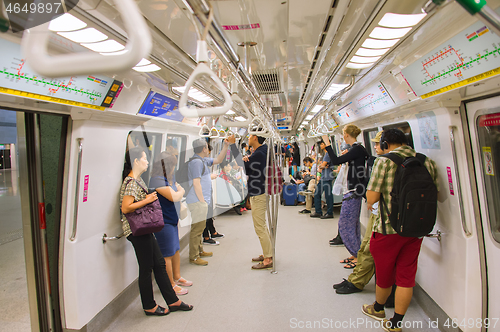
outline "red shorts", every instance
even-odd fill
[[[397,234],[384,235],[380,233],[373,232],[370,241],[370,251],[374,259],[376,274],[376,284],[382,288],[387,288],[392,287],[395,282],[397,286],[410,288],[415,286],[415,277],[417,269],[418,258],[423,238],[407,237],[403,237]]]

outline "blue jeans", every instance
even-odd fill
[[[322,177],[319,184],[316,188],[314,199],[315,210],[316,214],[322,214],[321,204],[321,200],[322,192],[325,192],[325,198],[327,205],[327,215],[333,215],[333,203],[332,184],[333,180],[324,180]]]
[[[305,191],[307,188],[307,186],[303,183],[302,183],[298,185],[298,192]],[[298,195],[298,202],[305,202],[305,196],[301,195]]]

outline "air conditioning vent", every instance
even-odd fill
[[[283,107],[279,106],[281,107],[273,107],[271,108],[272,112],[272,114],[279,114],[284,113]]]
[[[277,68],[273,69],[260,71],[254,71],[252,74],[252,79],[256,86],[257,90],[261,95],[270,94],[275,94],[284,93],[283,88],[283,75],[282,68]]]

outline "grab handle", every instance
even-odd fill
[[[219,130],[218,132],[217,128],[213,127],[210,130],[210,136],[208,137],[213,138],[219,138]]]
[[[43,76],[50,77],[63,77],[68,76],[98,74],[122,71],[130,69],[139,63],[142,58],[146,58],[149,54],[152,48],[152,40],[149,29],[136,3],[132,0],[114,0],[115,6],[121,15],[127,31],[128,41],[125,47],[123,55],[105,56],[97,53],[87,52],[75,53],[68,55],[57,55],[53,56],[49,55],[47,50],[49,42],[50,36],[48,29],[49,22],[30,29],[25,31],[22,41],[22,50],[27,63],[34,71]]]
[[[179,102],[179,112],[185,117],[194,117],[213,116],[222,115],[229,111],[233,104],[231,97],[225,86],[224,86],[222,82],[217,76],[206,64],[208,60],[207,45],[206,41],[202,40],[198,40],[197,55],[198,64],[186,83],[184,91]],[[212,79],[222,93],[224,100],[224,104],[218,107],[196,108],[195,106],[187,107],[188,94],[189,90],[196,80],[197,76],[206,75]]]
[[[455,173],[456,183],[457,196],[459,201],[459,205],[461,220],[462,227],[464,232],[467,236],[471,236],[472,234],[469,230],[466,221],[462,195],[461,186],[460,176],[458,170],[458,162],[456,149],[456,145],[454,133],[456,126],[449,126],[450,132],[449,131],[450,136],[450,141],[451,143],[453,160]]]
[[[252,115],[242,99],[235,93],[231,96],[233,103],[236,102],[240,104],[243,108],[245,112],[247,120],[245,121],[233,121],[235,122],[228,121],[223,115],[219,120],[219,122],[222,126],[227,127],[245,127],[251,124],[252,120]]]
[[[211,130],[210,129],[208,126],[209,125],[204,124],[201,128],[199,132],[199,136],[202,137],[210,137]]]
[[[266,137],[269,135],[269,130],[262,120],[258,117],[255,117],[251,122],[248,127],[248,133],[251,135],[255,135],[259,136]]]
[[[74,241],[76,237],[77,229],[78,212],[79,202],[80,181],[81,173],[82,156],[83,150],[83,138],[77,138],[78,146],[78,154],[76,174],[75,195],[74,207],[72,232],[70,237],[70,241]]]

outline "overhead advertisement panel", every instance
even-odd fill
[[[107,77],[91,75],[87,76],[75,76],[63,78],[46,78],[35,73],[26,63],[21,53],[19,45],[0,38],[0,87],[0,93],[4,93],[16,95],[24,97],[65,104],[103,110],[107,107],[111,107],[121,91],[122,83]]]
[[[402,70],[403,75],[415,93],[423,99],[496,75],[500,73],[500,37],[491,31],[481,21],[465,29],[449,40],[424,56],[417,61]]]
[[[182,122],[184,118],[180,113],[178,109],[178,101],[153,91],[151,91],[143,104],[141,108],[138,112],[138,114],[143,114],[151,116],[156,117],[167,119],[175,121]]]

